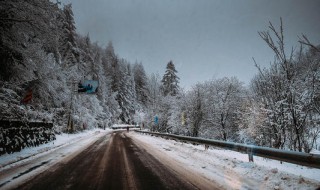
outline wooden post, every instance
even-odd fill
[[[250,148],[246,151],[248,152],[249,162],[254,162],[253,157],[253,152],[252,148]]]

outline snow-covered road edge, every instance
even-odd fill
[[[44,172],[54,168],[58,164],[65,164],[94,143],[102,137],[110,134],[110,130],[102,131],[104,130],[92,130],[80,134],[68,135],[65,137],[63,136],[57,140],[56,144],[60,144],[57,146],[52,145],[47,147],[47,151],[40,151],[42,152],[28,157],[27,153],[35,151],[33,147],[28,151],[21,152],[21,156],[29,158],[22,159],[13,163],[0,168],[0,189],[16,189],[22,184],[30,180],[34,177]]]
[[[29,147],[24,149],[19,152],[15,152],[11,154],[5,154],[1,156],[0,157],[0,171],[11,165],[29,158],[41,155],[57,149],[82,140],[82,139],[99,134],[100,132],[103,133],[111,131],[111,129],[104,130],[98,129],[94,129],[92,130],[87,130],[80,133],[72,134],[67,134],[63,133],[58,135],[56,135],[56,140],[53,141],[45,144],[40,145],[37,147]]]
[[[248,163],[248,155],[232,151],[213,148],[205,151],[203,145],[196,146],[171,140],[166,140],[159,137],[152,137],[148,135],[144,135],[135,133],[130,133],[130,135],[134,140],[144,144],[147,148],[157,150],[152,152],[159,152],[154,156],[165,155],[180,163],[193,172],[203,176],[210,180],[215,181],[227,189],[315,189],[320,186],[320,169],[310,168],[287,163],[282,164],[278,161],[258,157],[254,157],[255,163]]]

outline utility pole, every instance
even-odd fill
[[[71,85],[70,101],[69,114],[68,118],[67,131],[68,133],[72,133],[74,130],[73,112],[73,102],[74,92],[76,92],[77,88],[76,90],[76,86],[77,82],[76,79],[72,78],[71,77],[71,82],[69,82]]]

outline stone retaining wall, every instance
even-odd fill
[[[0,120],[0,155],[7,153],[17,152],[21,150],[26,147],[32,147],[47,143],[56,139],[55,135],[53,131],[53,123],[37,122],[10,121],[8,120]]]

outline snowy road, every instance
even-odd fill
[[[103,133],[94,135],[71,144],[41,155],[11,165],[0,170],[0,185],[1,189],[221,189],[221,187],[215,185],[215,183],[204,178],[193,176],[191,171],[186,171],[182,168],[178,168],[169,164],[160,162],[165,160],[156,158],[147,152],[141,144],[134,143],[127,133],[122,131]]]
[[[95,130],[71,135],[59,134],[55,143],[45,145],[24,150],[22,152],[0,156],[0,189],[308,189],[313,190],[320,186],[320,170],[277,161],[256,157],[254,163],[248,161],[247,155],[235,152],[212,147],[205,151],[203,145],[194,145],[132,132],[128,133],[123,131],[101,130]]]

